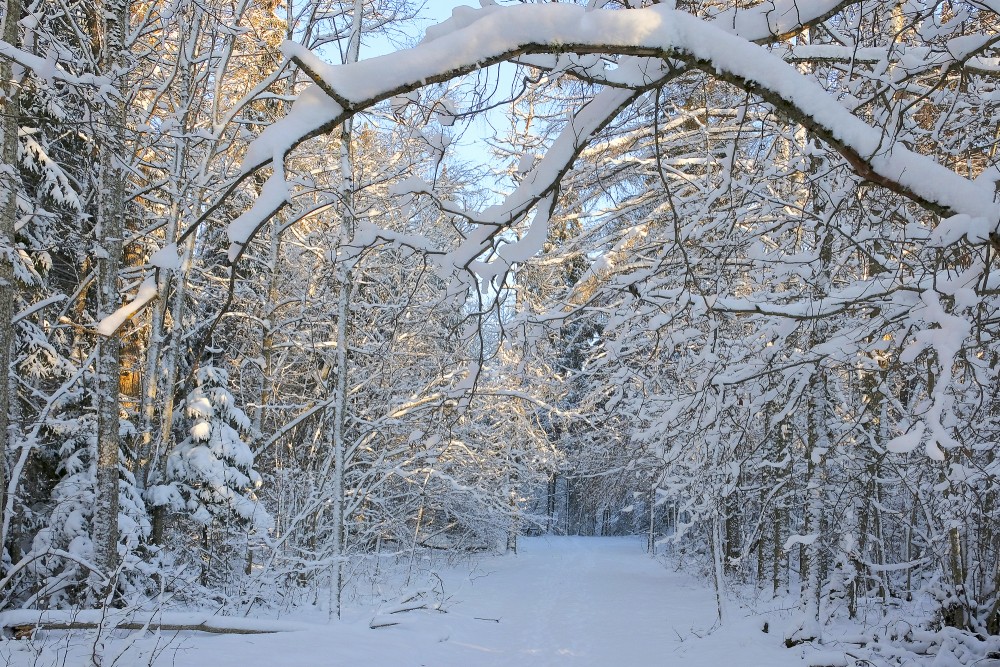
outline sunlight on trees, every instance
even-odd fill
[[[1000,517],[997,513],[998,362],[996,253],[1000,250],[998,8],[991,3],[792,1],[754,5],[671,3],[517,3],[459,7],[411,48],[367,59],[367,43],[419,32],[419,8],[406,2],[60,2],[7,1],[3,23],[0,209],[0,357],[11,371],[0,391],[3,501],[3,598],[7,607],[127,606],[172,596],[185,603],[221,598],[237,614],[263,603],[326,602],[339,616],[345,582],[378,570],[388,554],[413,568],[423,552],[515,551],[519,533],[647,534],[650,545],[701,571],[714,586],[721,621],[732,586],[794,599],[801,620],[786,642],[822,641],[826,624],[930,599],[936,624],[980,637],[1000,634]]]

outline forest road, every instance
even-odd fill
[[[372,630],[367,627],[371,616],[350,618],[315,631],[239,637],[187,637],[175,665],[298,667],[748,667],[802,666],[800,653],[782,648],[780,633],[761,633],[762,619],[736,608],[725,625],[718,626],[713,592],[706,582],[669,568],[646,553],[644,539],[607,537],[537,537],[521,539],[518,554],[476,561],[471,567],[458,565],[437,572],[444,582],[445,612],[421,611],[399,614],[399,625]]]
[[[482,658],[468,663],[493,666],[592,666],[670,664],[667,656],[680,657],[685,648],[679,638],[689,634],[693,624],[699,632],[708,631],[715,622],[715,611],[709,591],[688,576],[674,574],[644,552],[643,540],[628,538],[574,537],[541,537],[521,540],[519,555],[498,562],[494,571],[468,588],[468,597],[455,611],[500,620],[492,632],[475,637],[478,644],[453,635],[450,642],[483,652]]]

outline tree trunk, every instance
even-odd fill
[[[712,553],[713,569],[713,584],[716,599],[717,617],[720,622],[725,622],[727,616],[726,611],[726,602],[724,564],[725,557],[723,551],[722,521],[717,510],[713,515],[710,527],[711,534],[710,545]]]
[[[11,521],[7,514],[7,456],[11,442],[10,414],[11,400],[11,387],[9,373],[12,346],[15,338],[13,320],[16,291],[14,265],[17,260],[15,245],[15,226],[17,215],[16,198],[18,189],[17,154],[20,107],[19,100],[19,84],[14,79],[11,61],[3,58],[0,62],[0,83],[3,87],[4,98],[0,104],[0,145],[2,168],[0,176],[0,246],[3,255],[0,259],[0,509],[3,513],[3,529],[0,535],[0,557],[7,548],[7,529]],[[3,41],[16,46],[20,43],[17,23],[22,12],[21,0],[8,0],[3,22]]]
[[[655,522],[655,516],[656,494],[657,484],[651,484],[649,504],[649,518],[648,535],[647,550],[652,556],[656,556]]]
[[[120,342],[116,335],[98,341],[97,374],[97,461],[96,502],[93,525],[96,564],[110,577],[118,566],[118,540],[120,430],[119,395],[120,371]],[[124,151],[125,106],[119,101],[114,107],[106,108],[100,120],[98,188],[95,240],[101,250],[97,263],[97,307],[99,320],[113,313],[119,306],[118,274],[121,261],[124,235],[124,174],[119,164]],[[100,32],[93,37],[101,44],[100,65],[102,74],[116,78],[115,89],[125,92],[127,88],[124,72],[125,37],[128,14],[128,0],[107,0],[96,4],[93,25]]]
[[[351,272],[339,261],[337,268],[339,290],[336,359],[336,380],[334,412],[334,443],[335,469],[333,509],[335,520],[334,549],[337,558],[335,589],[337,618],[342,617],[343,561],[346,548],[346,519],[344,515],[346,448],[344,429],[347,410],[348,331],[352,280]],[[342,125],[340,155],[341,159],[342,229],[341,239],[348,239],[353,232],[354,222],[353,206],[355,189],[353,169],[352,138],[352,123],[349,119]],[[350,34],[345,62],[356,62],[359,57],[363,5],[362,0],[355,0]]]

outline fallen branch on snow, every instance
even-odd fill
[[[127,614],[116,614],[114,610],[93,610],[71,611],[49,610],[11,610],[0,613],[0,628],[13,631],[16,638],[30,638],[36,629],[55,630],[118,629],[126,630],[193,631],[220,634],[266,634],[314,629],[318,627],[314,625],[262,619],[255,619],[180,612],[156,613],[131,612]]]
[[[442,613],[447,613],[441,607],[441,602],[430,602],[427,598],[431,591],[421,589],[405,595],[390,606],[382,609],[373,617],[369,624],[370,629],[375,629],[389,627],[400,624],[399,619],[389,617],[393,615],[421,609],[438,611]]]

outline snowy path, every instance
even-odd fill
[[[453,567],[440,573],[445,583],[447,613],[417,611],[394,615],[400,625],[370,630],[371,609],[343,621],[302,631],[263,635],[211,635],[185,632],[171,638],[155,665],[187,667],[655,667],[668,666],[699,667],[779,667],[803,664],[801,651],[781,648],[781,633],[761,633],[762,620],[734,606],[729,622],[721,629],[714,627],[716,616],[712,592],[703,581],[667,569],[644,553],[644,541],[633,538],[542,537],[522,540],[520,555],[481,560],[470,573],[468,567]],[[0,658],[11,665],[37,664],[21,642],[7,642]],[[136,641],[134,635],[127,641],[131,648],[116,664],[149,664],[136,654],[151,647],[151,639]],[[83,665],[89,652],[83,642],[67,641],[70,657],[58,664]],[[288,619],[320,621],[303,610]]]
[[[246,637],[188,635],[176,664],[245,667],[256,665],[295,667],[341,666],[348,667],[613,667],[639,665],[725,666],[731,664],[776,667],[802,664],[800,654],[780,647],[780,635],[760,632],[761,619],[745,618],[738,611],[724,629],[712,631],[716,616],[712,594],[705,584],[687,575],[670,571],[644,553],[642,540],[623,538],[524,538],[519,556],[487,560],[472,573],[445,572],[448,614],[420,612],[403,613],[400,626],[371,630],[366,626],[370,616],[330,626],[320,631]]]
[[[474,597],[458,609],[469,608],[476,616],[502,619],[498,627],[478,637],[478,644],[464,643],[456,636],[452,641],[483,653],[473,664],[490,665],[638,665],[651,657],[684,653],[676,631],[687,636],[693,624],[703,632],[713,625],[716,616],[707,590],[686,577],[672,574],[643,553],[640,540],[571,537],[523,540],[520,557],[503,562],[488,578],[475,582]]]

